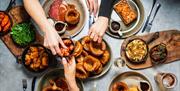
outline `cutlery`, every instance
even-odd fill
[[[89,29],[91,26],[95,21],[94,19],[94,15],[93,15],[89,13]]]
[[[161,6],[162,5],[158,3],[156,6],[155,11],[155,13],[154,13],[151,21],[147,23],[149,24],[145,25],[145,27],[144,31],[149,32],[150,32],[152,25],[152,23],[158,11]]]
[[[146,27],[144,27],[148,24],[150,17],[152,13],[152,11],[157,0],[153,0],[153,3],[150,11],[145,22],[144,26],[142,30],[142,34],[144,32]]]
[[[26,91],[27,87],[27,80],[26,79],[22,79],[23,89],[23,91]]]
[[[36,78],[38,77],[35,76],[32,81],[31,91],[34,91],[36,82]]]

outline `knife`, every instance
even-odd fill
[[[145,22],[143,29],[142,30],[142,34],[144,32],[146,27],[145,26],[147,26],[148,23],[151,15],[152,13],[152,11],[157,0],[153,0],[153,3],[150,11]]]
[[[146,31],[146,32],[150,32],[152,25],[152,23],[158,11],[161,6],[162,5],[158,3],[156,6],[155,11],[153,15],[152,20],[150,22],[149,21],[147,25],[145,25],[145,28],[143,32]]]
[[[34,91],[36,82],[36,78],[38,77],[35,76],[32,81],[31,91]]]

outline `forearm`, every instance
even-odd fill
[[[75,77],[73,78],[66,79],[68,84],[69,88],[70,91],[79,91],[79,89],[76,82]]]
[[[48,30],[48,26],[50,25],[47,19],[44,11],[41,5],[40,4],[39,0],[23,0],[24,4],[24,6],[26,10],[32,18],[37,24],[44,33],[48,31],[45,30]]]
[[[115,0],[101,0],[101,3],[99,12],[99,16],[104,16],[102,17],[110,18],[111,13],[113,8],[113,3],[114,5]]]

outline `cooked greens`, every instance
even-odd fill
[[[22,46],[26,46],[27,45],[34,40],[35,40],[35,32],[32,27],[31,23],[25,23],[27,22],[23,23],[22,23],[14,25],[12,28],[11,36],[12,36],[14,42],[19,45]]]

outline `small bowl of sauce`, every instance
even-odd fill
[[[60,35],[65,33],[66,27],[67,29],[67,24],[61,21],[56,21],[58,22],[55,22],[54,26],[57,31]]]
[[[119,22],[111,20],[113,21],[110,22],[110,26],[109,27],[111,32],[114,33],[119,33],[117,32],[121,30],[121,26]]]

